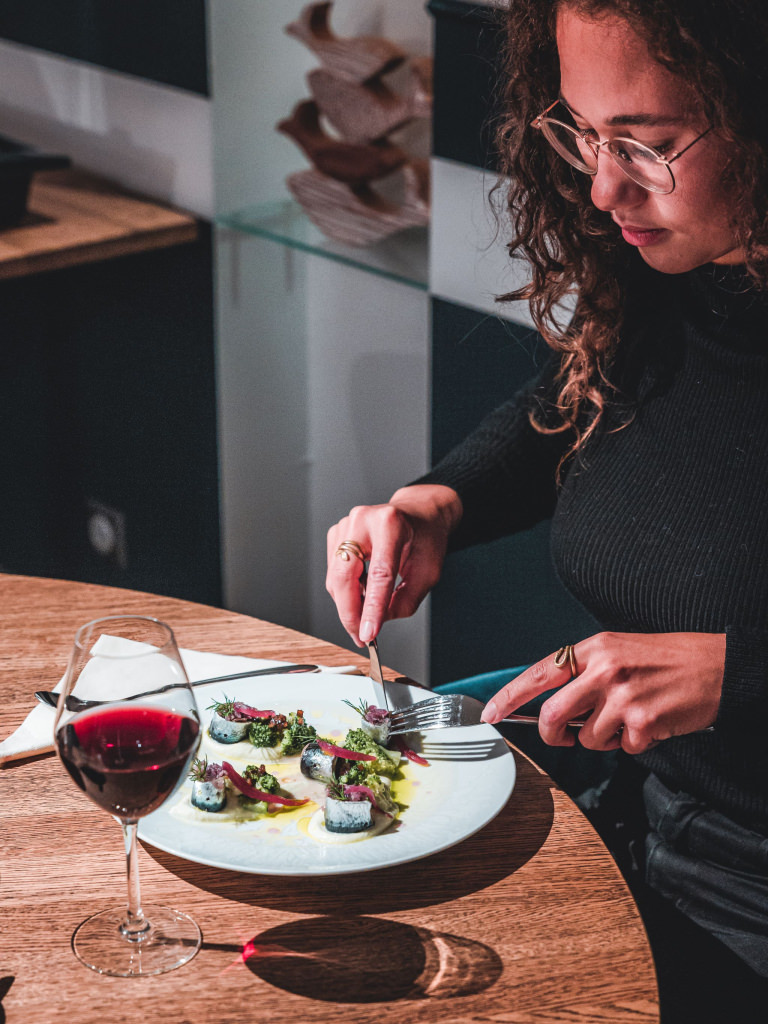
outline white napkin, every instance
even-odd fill
[[[48,752],[54,749],[52,731],[55,713],[54,709],[38,703],[16,730],[0,743],[0,764],[18,759]],[[189,678],[191,682],[217,676],[283,665],[290,662],[283,662],[182,649],[180,652]],[[363,674],[356,666],[349,665],[340,667],[320,666],[320,671],[336,674]],[[63,684],[63,678],[54,689],[59,692]]]

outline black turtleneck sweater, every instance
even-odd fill
[[[459,492],[465,510],[453,544],[460,547],[519,531],[544,518],[552,517],[552,553],[561,580],[607,630],[630,632],[726,632],[726,662],[721,702],[715,732],[691,734],[665,741],[638,759],[672,788],[688,792],[743,824],[768,833],[768,299],[753,292],[741,271],[708,266],[674,278],[649,271],[634,306],[639,312],[622,339],[617,370],[621,400],[611,400],[600,434],[590,440],[556,486],[556,468],[570,438],[537,433],[528,422],[531,403],[550,394],[554,361],[537,381],[491,415],[420,482],[444,483]]]

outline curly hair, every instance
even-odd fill
[[[656,60],[691,87],[700,98],[702,113],[715,134],[730,144],[730,157],[723,174],[723,187],[733,196],[732,221],[735,242],[744,252],[746,269],[758,288],[768,287],[768,19],[766,0],[510,0],[503,14],[506,39],[501,108],[496,137],[502,172],[510,182],[506,200],[514,232],[508,248],[513,258],[526,257],[531,269],[531,282],[499,300],[528,300],[534,323],[548,345],[562,354],[556,401],[556,426],[532,416],[533,425],[542,432],[573,430],[574,441],[569,454],[578,450],[599,425],[613,388],[610,379],[632,281],[642,270],[642,261],[626,242],[609,216],[590,203],[591,178],[572,169],[529,124],[559,95],[559,67],[555,36],[557,12],[565,6],[588,18],[621,17],[644,39]],[[557,307],[570,296],[576,298],[575,314],[569,324],[562,324]]]

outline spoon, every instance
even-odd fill
[[[270,675],[318,672],[320,667],[315,665],[289,664],[216,677],[196,681],[189,683],[192,687],[233,680]],[[95,700],[88,700],[69,695],[65,702],[68,711],[75,712],[110,702]],[[46,704],[53,708],[57,707],[60,694],[54,691],[36,691],[35,696],[41,703]],[[135,699],[164,692],[187,684],[179,683],[173,683],[160,688],[132,695],[130,699]]]

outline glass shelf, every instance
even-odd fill
[[[366,247],[352,247],[329,239],[313,224],[296,203],[292,199],[256,205],[233,213],[218,216],[215,222],[221,226],[258,236],[353,267],[367,271],[424,291],[428,289],[428,228],[408,228],[374,245]]]

